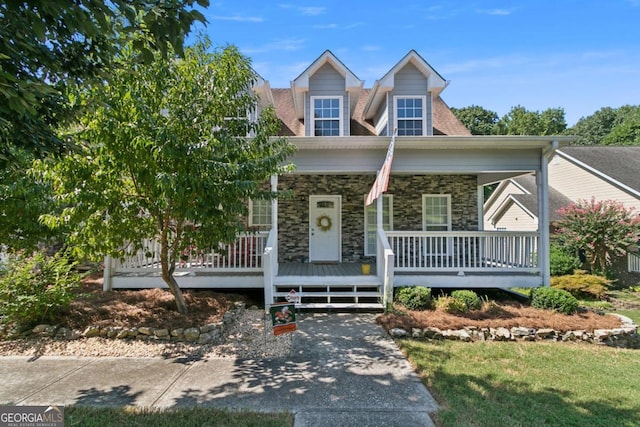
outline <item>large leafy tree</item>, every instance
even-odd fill
[[[573,144],[580,145],[640,145],[640,139],[638,130],[640,119],[640,106],[626,105],[618,108],[604,107],[587,117],[583,117],[577,122],[575,126],[567,130],[566,133],[577,136],[577,140]]]
[[[465,125],[472,135],[490,135],[494,132],[494,128],[498,120],[498,114],[494,112],[477,105],[471,105],[471,106],[460,108],[451,108],[452,111],[461,122]]]
[[[154,239],[160,243],[160,256],[163,279],[175,297],[178,311],[186,314],[187,308],[180,289],[173,275],[180,253],[189,246],[205,250],[234,240],[242,226],[241,216],[246,214],[248,198],[270,199],[278,195],[262,189],[270,176],[289,169],[285,162],[294,149],[284,138],[273,137],[280,128],[273,109],[266,109],[255,122],[248,118],[257,106],[257,98],[251,88],[256,78],[249,61],[232,46],[210,53],[205,42],[186,50],[184,59],[164,60],[159,54],[151,64],[132,64],[131,69],[117,71],[107,86],[94,88],[88,100],[100,101],[81,121],[79,150],[57,163],[49,173],[60,199],[68,206],[61,215],[46,218],[50,225],[73,224],[69,244],[79,255],[99,258],[107,254],[120,257],[140,248],[143,239]]]
[[[15,151],[26,150],[36,156],[64,150],[63,141],[56,134],[57,127],[73,117],[74,110],[68,103],[65,95],[69,87],[77,84],[85,86],[90,82],[107,78],[115,58],[125,44],[135,37],[137,51],[143,59],[150,59],[153,51],[167,52],[169,48],[181,53],[184,38],[195,19],[204,22],[204,17],[192,7],[197,3],[205,8],[209,0],[85,0],[63,1],[41,0],[9,0],[0,3],[0,170],[8,167],[23,155]]]
[[[530,111],[519,105],[514,107],[496,123],[494,130],[494,134],[503,135],[559,135],[564,133],[567,127],[563,108],[550,108],[541,112],[535,111]]]

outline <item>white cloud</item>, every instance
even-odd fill
[[[323,24],[313,25],[312,28],[317,29],[336,29],[338,28],[338,24],[332,23],[330,24]]]
[[[279,7],[285,9],[292,9],[297,11],[306,16],[315,16],[323,14],[326,12],[326,8],[321,6],[301,6],[290,4],[279,4]]]
[[[364,51],[373,52],[373,51],[377,51],[381,50],[381,47],[376,45],[365,45],[360,48]]]
[[[507,16],[512,14],[514,10],[506,9],[487,9],[483,10],[478,10],[478,13],[496,16]]]

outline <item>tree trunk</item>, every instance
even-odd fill
[[[161,237],[161,250],[160,257],[162,272],[162,278],[169,288],[175,299],[177,310],[180,314],[185,315],[187,314],[187,307],[182,292],[173,275],[175,268],[175,260],[170,260],[168,242],[166,235]]]

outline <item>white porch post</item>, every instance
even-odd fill
[[[269,305],[273,304],[274,280],[278,273],[278,252],[277,248],[278,244],[278,199],[273,199],[271,203],[271,229],[269,235],[275,237],[273,240],[268,238],[266,243],[271,243],[273,246],[265,248],[262,261],[264,282],[264,294],[265,310],[269,310]],[[276,193],[278,184],[278,175],[271,175],[271,191]]]
[[[538,250],[538,262],[542,277],[542,282],[543,286],[550,286],[550,233],[549,210],[548,181],[548,164],[550,159],[554,154],[559,145],[558,141],[553,141],[550,147],[542,151],[540,168],[536,176],[538,199],[538,226],[540,238]]]

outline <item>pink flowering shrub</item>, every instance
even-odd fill
[[[631,209],[626,209],[623,204],[612,200],[598,201],[593,198],[589,201],[581,200],[557,211],[562,219],[555,224],[564,244],[572,249],[583,251],[592,271],[604,274],[615,258],[626,255],[629,248],[637,248],[640,240],[640,216]]]

